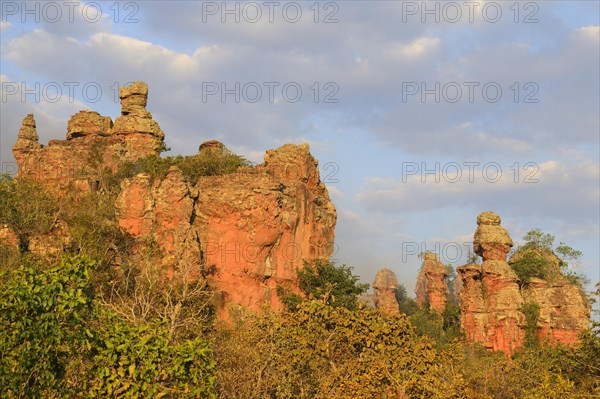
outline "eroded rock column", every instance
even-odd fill
[[[493,212],[482,212],[477,219],[478,227],[474,236],[474,251],[484,259],[481,265],[471,264],[460,267],[457,270],[463,283],[461,294],[461,322],[467,338],[483,343],[487,348],[504,351],[509,356],[521,345],[524,339],[524,332],[525,318],[520,309],[523,303],[519,290],[518,278],[506,261],[506,257],[514,243],[508,233],[501,225],[501,218]]]
[[[421,270],[418,276],[415,291],[417,299],[417,304],[422,308],[426,307],[438,313],[442,313],[446,305],[448,288],[445,279],[447,275],[445,267],[438,259],[436,254],[432,253],[425,253]]]
[[[374,294],[373,299],[375,307],[382,312],[392,315],[399,314],[399,305],[396,297],[398,286],[397,278],[394,272],[387,268],[383,268],[377,272],[373,284]]]

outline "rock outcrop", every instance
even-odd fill
[[[81,190],[89,190],[98,184],[100,174],[104,168],[116,170],[119,164],[125,161],[135,161],[153,154],[157,155],[163,146],[164,134],[145,107],[147,100],[148,88],[144,82],[135,82],[130,86],[121,88],[120,93],[122,110],[114,125],[110,117],[101,115],[92,111],[81,111],[71,117],[68,123],[66,140],[50,140],[47,146],[40,146],[33,114],[26,115],[19,133],[19,137],[13,148],[13,153],[18,166],[18,175],[30,177],[58,191],[70,184]]]
[[[585,295],[579,287],[569,282],[562,274],[560,268],[560,259],[549,249],[526,248],[522,247],[510,257],[509,264],[513,265],[526,256],[538,256],[544,260],[546,275],[544,279],[532,277],[528,283],[523,285],[521,289],[521,294],[525,302],[531,302],[539,304],[538,337],[551,343],[560,342],[564,344],[574,344],[579,342],[578,334],[588,327],[591,311],[590,304]],[[535,254],[527,253],[531,251],[537,252]]]
[[[492,212],[484,212],[477,217],[478,228],[475,233],[473,246],[475,252],[483,258],[483,264],[470,264],[456,268],[463,283],[461,294],[461,324],[467,338],[471,340],[483,343],[485,347],[495,350],[501,350],[510,356],[523,343],[524,337],[525,317],[520,309],[523,304],[523,299],[520,293],[517,276],[506,261],[506,257],[512,246],[513,242],[508,233],[500,224],[501,220],[499,216]]]
[[[21,165],[28,155],[42,148],[39,142],[39,137],[37,133],[35,120],[33,114],[29,114],[22,120],[22,125],[18,133],[18,138],[13,148],[13,154],[18,165]]]
[[[282,305],[277,294],[278,286],[297,293],[297,271],[303,267],[303,261],[330,257],[333,251],[336,212],[319,174],[318,163],[310,153],[308,145],[285,145],[277,149],[266,151],[263,164],[252,167],[244,167],[231,174],[199,177],[196,181],[188,181],[178,166],[172,166],[164,177],[141,174],[121,180],[120,193],[116,201],[117,221],[121,229],[134,237],[134,255],[141,261],[151,261],[154,268],[157,263],[167,279],[176,271],[183,271],[193,277],[214,269],[209,281],[219,295],[218,308],[226,314],[226,304],[231,303],[257,310],[266,304],[278,310]],[[82,111],[74,115],[68,123],[67,140],[52,140],[47,147],[40,146],[33,115],[26,116],[13,149],[19,168],[18,175],[30,177],[60,193],[66,186],[83,192],[98,189],[102,172],[108,169],[115,171],[126,161],[133,162],[158,153],[163,146],[164,133],[146,109],[148,89],[144,82],[135,82],[120,90],[121,114],[113,124],[111,118],[92,111]],[[69,238],[67,227],[59,223],[48,237],[32,237],[29,241],[29,250],[42,254],[53,254],[65,247]],[[200,146],[200,153],[226,151],[224,144],[210,139]],[[10,242],[13,236],[1,230]]]
[[[398,283],[395,273],[389,269],[385,268],[378,271],[373,282],[373,288],[374,292],[373,297],[375,308],[387,314],[394,315],[400,313],[399,306],[397,299]]]
[[[585,294],[579,287],[570,283],[560,270],[560,260],[551,250],[532,247],[523,247],[513,254],[507,264],[506,257],[513,243],[507,231],[500,226],[500,217],[492,212],[483,212],[477,219],[478,227],[474,237],[474,251],[483,258],[483,264],[469,264],[457,268],[462,283],[461,294],[461,323],[466,336],[473,341],[480,342],[491,349],[504,351],[509,356],[524,342],[527,320],[521,310],[524,304],[533,303],[539,305],[539,319],[537,325],[537,337],[550,343],[574,344],[578,342],[578,334],[589,326],[590,306]],[[511,266],[526,256],[532,255],[527,251],[535,251],[535,255],[543,259],[545,265],[546,279],[532,278],[525,284],[521,282]]]
[[[423,259],[423,263],[417,279],[415,291],[418,306],[422,308],[428,307],[430,309],[441,314],[444,310],[447,300],[447,295],[448,289],[446,281],[447,272],[443,264],[438,259],[436,254],[432,253],[425,253]]]
[[[230,302],[256,310],[266,303],[278,310],[282,305],[277,295],[278,285],[297,293],[297,270],[303,266],[303,261],[329,257],[333,251],[333,232],[336,221],[336,213],[324,185],[320,180],[317,162],[310,154],[308,145],[286,145],[276,150],[267,151],[264,163],[253,168],[243,168],[234,174],[201,177],[197,182],[186,182],[177,167],[172,167],[165,179],[152,182],[149,175],[140,175],[123,181],[121,194],[117,201],[120,226],[135,237],[146,237],[157,243],[166,258],[186,263],[186,267],[197,270],[212,266],[218,272],[211,278],[220,295],[220,306]],[[201,151],[220,149],[220,146],[205,147]],[[165,264],[167,270],[177,265]]]

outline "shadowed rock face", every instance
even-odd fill
[[[13,153],[19,168],[18,172],[19,176],[26,176],[59,191],[69,183],[81,190],[88,190],[97,183],[99,167],[115,170],[122,161],[134,161],[158,153],[163,144],[164,134],[145,107],[147,100],[148,88],[144,82],[135,82],[130,86],[120,88],[122,110],[114,125],[110,117],[101,115],[93,111],[80,111],[69,120],[67,129],[66,140],[51,140],[45,148],[39,144],[35,121],[32,114],[26,115],[19,133],[19,137],[13,148]]]
[[[482,265],[472,264],[459,267],[457,271],[463,283],[461,291],[461,323],[466,336],[473,341],[482,342],[487,348],[504,351],[509,356],[522,344],[524,337],[525,317],[520,309],[524,301],[520,293],[517,276],[506,261],[506,257],[513,243],[507,231],[500,225],[501,221],[499,216],[492,212],[484,212],[478,216],[477,221],[478,227],[474,236],[474,251],[484,259]]]
[[[226,316],[225,303],[242,305],[258,311],[265,303],[278,310],[282,305],[276,293],[278,286],[297,292],[297,270],[303,267],[303,261],[330,257],[333,251],[336,211],[319,176],[318,163],[310,153],[308,145],[286,145],[266,152],[263,164],[226,175],[201,177],[195,182],[186,181],[181,171],[174,165],[163,179],[143,174],[122,181],[120,194],[115,203],[119,226],[135,238],[141,266],[143,256],[152,256],[151,262],[159,264],[168,278],[176,269],[197,276],[213,265],[217,272],[211,277],[212,286],[219,292],[221,313]],[[67,140],[52,140],[47,147],[40,146],[33,115],[26,116],[13,149],[19,168],[18,175],[31,177],[59,193],[68,185],[85,192],[96,188],[101,171],[107,168],[115,171],[125,161],[135,161],[159,153],[165,135],[146,109],[148,88],[144,82],[135,82],[120,90],[121,114],[113,124],[111,118],[92,111],[80,111],[68,121]],[[59,253],[69,242],[68,226],[59,221],[48,236],[34,238],[29,242],[30,250],[42,254]],[[201,144],[199,151],[222,151],[225,145],[215,140],[209,140]],[[8,227],[0,230],[0,238],[14,246],[16,237]]]
[[[398,282],[395,273],[389,269],[383,268],[377,272],[373,284],[374,294],[373,299],[375,307],[382,312],[392,315],[400,313],[396,296],[398,288]]]
[[[448,287],[445,280],[447,273],[443,265],[438,259],[436,254],[430,253],[425,253],[421,270],[418,276],[415,291],[419,307],[423,308],[427,306],[432,310],[441,314],[444,310],[446,304]]]

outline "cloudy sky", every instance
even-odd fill
[[[24,115],[33,111],[42,143],[65,136],[67,120],[80,109],[93,109],[114,119],[119,115],[118,86],[141,79],[151,87],[148,108],[163,129],[172,154],[193,154],[202,141],[215,138],[255,162],[261,162],[264,151],[288,143],[309,143],[338,212],[335,259],[352,266],[369,283],[379,268],[390,267],[411,292],[419,266],[418,251],[436,251],[444,262],[459,266],[465,262],[479,212],[492,210],[500,214],[515,242],[536,226],[583,252],[582,269],[592,280],[599,281],[600,124],[599,5],[598,1],[472,2],[353,1],[243,2],[178,1],[42,2],[1,1],[1,103],[0,160],[4,173],[14,168],[11,150]]]

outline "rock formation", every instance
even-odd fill
[[[297,270],[303,266],[303,260],[329,257],[333,250],[333,231],[336,221],[336,213],[324,185],[320,180],[317,161],[310,155],[308,145],[286,145],[276,150],[269,150],[265,156],[265,163],[253,168],[243,168],[234,174],[201,177],[195,184],[185,181],[178,167],[172,167],[165,179],[152,182],[148,175],[140,175],[123,181],[121,194],[117,202],[120,226],[136,237],[150,236],[157,243],[168,259],[185,260],[191,268],[216,267],[217,274],[212,278],[221,295],[221,304],[232,302],[257,310],[266,302],[276,309],[282,307],[276,291],[278,285],[297,292]],[[298,174],[288,174],[289,170],[295,170]],[[221,146],[205,147],[203,151]],[[285,164],[289,169],[281,168]]]
[[[448,288],[445,280],[447,273],[443,265],[438,259],[436,254],[432,253],[424,253],[423,262],[421,269],[417,278],[417,282],[415,290],[418,306],[422,308],[426,307],[438,313],[442,313],[446,305]]]
[[[36,123],[33,114],[29,114],[22,120],[22,125],[18,133],[18,138],[13,148],[13,154],[18,165],[21,165],[28,154],[40,149],[39,138],[36,128]]]
[[[511,256],[508,264],[512,265],[519,261],[529,251],[536,251],[544,259],[546,268],[546,279],[532,277],[528,283],[521,288],[521,294],[525,302],[533,302],[538,304],[540,311],[538,323],[538,337],[551,343],[560,342],[564,344],[573,344],[579,341],[578,334],[588,327],[591,309],[589,301],[579,287],[570,283],[562,274],[560,270],[560,259],[549,249],[537,249],[521,248]]]
[[[537,303],[540,313],[537,325],[537,336],[551,343],[573,344],[578,342],[578,334],[589,326],[590,306],[585,294],[577,286],[572,284],[560,272],[560,260],[552,251],[545,249],[523,247],[513,254],[507,264],[506,257],[513,243],[505,229],[500,226],[500,217],[492,212],[483,212],[477,219],[478,227],[474,237],[474,251],[484,259],[482,264],[469,264],[457,268],[462,283],[461,294],[461,324],[468,339],[483,343],[487,348],[504,351],[509,356],[523,343],[527,321],[524,314],[520,310],[525,303]],[[533,251],[544,260],[547,278],[543,279],[533,277],[526,285],[521,283],[511,266],[524,257],[527,251]]]
[[[164,177],[141,174],[121,180],[120,193],[115,203],[119,227],[136,239],[134,244],[137,257],[152,252],[152,262],[156,261],[167,278],[176,270],[183,270],[194,277],[210,268],[216,271],[211,278],[211,285],[219,292],[219,308],[226,313],[226,303],[242,305],[255,310],[267,304],[278,310],[282,305],[277,295],[278,285],[297,293],[297,270],[303,267],[303,261],[329,257],[332,253],[336,212],[319,174],[318,163],[310,153],[308,145],[286,145],[266,152],[263,165],[242,168],[231,174],[201,177],[196,181],[187,181],[180,169],[173,165]],[[46,148],[39,144],[33,114],[26,117],[13,150],[19,167],[18,175],[30,177],[59,192],[67,186],[84,192],[96,189],[102,173],[106,168],[115,171],[126,161],[135,161],[158,153],[163,145],[164,133],[146,109],[148,89],[144,82],[136,82],[120,90],[122,113],[112,124],[111,118],[92,111],[80,111],[68,121],[67,140],[52,140]],[[32,237],[29,241],[29,250],[42,254],[52,254],[62,249],[69,239],[68,227],[59,223],[48,237]],[[199,153],[225,151],[224,144],[210,139],[200,146]],[[11,241],[10,233],[0,230]]]
[[[135,82],[130,86],[121,88],[120,93],[122,110],[114,125],[110,117],[101,115],[92,111],[81,111],[71,117],[68,123],[66,140],[51,140],[45,148],[39,144],[34,117],[31,113],[25,117],[16,143],[13,147],[13,153],[18,166],[18,175],[30,177],[58,191],[70,184],[81,190],[88,190],[98,183],[99,174],[105,167],[115,171],[119,163],[126,161],[134,161],[154,154],[158,154],[163,145],[164,134],[149,112],[145,109],[148,91],[147,85],[142,82]]]
[[[484,212],[477,217],[478,228],[475,233],[473,246],[475,252],[483,258],[483,264],[470,264],[456,268],[463,283],[461,294],[461,323],[467,338],[482,343],[485,347],[495,350],[502,350],[509,356],[522,344],[524,337],[525,315],[519,310],[523,304],[523,299],[520,293],[517,276],[506,261],[506,257],[512,246],[513,242],[505,229],[500,226],[501,220],[499,216],[492,212]]]
[[[382,312],[392,315],[399,314],[399,305],[396,296],[398,289],[398,282],[395,273],[389,269],[384,268],[378,271],[373,282],[373,287],[374,291],[373,300],[375,307]]]

